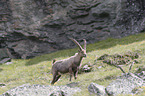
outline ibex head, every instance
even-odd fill
[[[87,56],[86,51],[86,40],[84,39],[83,38],[84,42],[84,50],[81,46],[75,39],[71,38],[70,38],[79,48],[78,52],[79,50],[78,54],[82,55],[80,56],[82,57],[86,57]]]

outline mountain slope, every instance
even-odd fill
[[[83,90],[75,95],[76,96],[89,96],[89,93],[87,88],[90,84],[92,82],[105,86],[106,86],[113,81],[116,77],[121,75],[122,73],[120,70],[114,67],[102,62],[103,61],[95,60],[99,57],[105,54],[108,54],[112,55],[117,54],[124,54],[128,52],[128,51],[133,52],[139,52],[140,56],[137,60],[139,61],[139,63],[134,65],[132,70],[131,71],[133,74],[136,70],[136,69],[145,65],[145,61],[144,56],[145,58],[145,33],[141,33],[141,34],[125,37],[121,39],[113,39],[111,38],[103,41],[95,42],[97,43],[87,45],[87,53],[88,57],[83,60],[82,65],[90,63],[95,65],[92,71],[88,73],[84,73],[78,74],[78,79],[76,80],[73,79],[72,82],[78,82],[78,86]],[[51,68],[52,64],[51,63],[54,58],[57,60],[68,58],[68,57],[74,55],[76,51],[77,53],[77,48],[73,49],[70,49],[58,51],[53,53],[40,56],[30,59],[25,60],[15,59],[12,60],[12,64],[4,64],[0,65],[0,83],[3,83],[7,85],[4,87],[0,87],[0,94],[1,94],[14,87],[29,83],[30,84],[35,84],[50,85],[50,83],[52,79]],[[61,77],[59,81],[55,84],[56,86],[61,85],[65,85],[69,83],[71,83],[69,80],[69,75],[67,74]],[[128,71],[129,67],[129,65],[124,65],[122,68],[126,71]],[[101,68],[98,67],[102,66],[101,67]],[[142,95],[144,94],[145,95],[143,92]]]

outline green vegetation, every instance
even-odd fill
[[[138,51],[140,54],[139,60],[138,58],[139,63],[134,65],[132,70],[131,71],[131,72],[135,72],[137,68],[143,66],[145,63],[145,33],[140,33],[142,34],[134,35],[130,36],[119,39],[114,39],[110,38],[106,40],[97,42],[97,43],[87,45],[87,58],[84,59],[82,63],[83,64],[89,63],[96,64],[96,67],[92,72],[79,74],[77,80],[72,79],[72,83],[73,82],[79,82],[78,88],[79,86],[82,90],[83,91],[76,93],[78,94],[74,94],[74,96],[89,96],[89,93],[87,88],[90,83],[93,82],[101,85],[106,86],[114,80],[117,76],[121,75],[122,72],[118,69],[112,66],[106,64],[101,61],[96,61],[96,59],[100,56],[104,54],[110,54],[110,55],[118,53],[119,54],[123,54],[129,51],[133,52]],[[9,65],[4,64],[0,65],[0,83],[2,83],[6,84],[6,87],[0,87],[0,94],[1,94],[14,87],[19,86],[23,84],[37,84],[50,85],[50,83],[52,79],[51,68],[52,64],[51,63],[54,58],[57,60],[63,59],[73,55],[77,52],[77,48],[73,49],[63,50],[56,52],[36,57],[32,59],[24,60],[13,59],[12,61],[13,63]],[[55,84],[56,86],[61,85],[65,85],[69,83],[71,83],[69,80],[69,75],[66,74],[61,77],[59,81]],[[125,65],[124,67],[123,65],[123,69],[127,72],[129,67]],[[138,96],[145,95],[145,90],[144,93],[138,95]],[[102,68],[96,68],[100,66],[102,66]]]

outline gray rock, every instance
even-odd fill
[[[11,58],[5,58],[1,60],[0,63],[0,64],[5,63],[11,60]]]
[[[145,66],[140,66],[142,67],[139,67],[135,73],[137,75],[144,80],[145,80]],[[145,83],[144,84],[145,86]]]
[[[13,63],[13,62],[7,62],[6,65],[14,64]]]
[[[5,58],[12,58],[10,57],[11,55],[10,53],[9,55],[9,50],[6,48],[1,48],[0,51],[1,56],[0,54],[0,60],[4,59]]]
[[[119,7],[121,2],[118,0],[113,0],[111,1],[107,1],[99,5],[98,6],[91,9],[92,13],[92,15],[96,18],[108,18],[109,20],[109,16],[111,18],[115,18],[116,14],[115,10],[116,12],[117,9],[115,8]]]
[[[67,86],[71,88],[77,87],[76,86],[80,83],[76,82],[73,82],[66,85]]]
[[[84,65],[86,66],[83,66],[83,70],[86,72],[90,72],[91,71],[91,67],[87,66],[89,65]]]
[[[1,48],[0,51],[0,55],[1,53],[0,58],[0,64],[10,61],[11,61],[11,58],[14,58],[10,52],[11,51],[7,48]]]
[[[145,80],[145,71],[141,71],[143,72],[137,74],[138,76],[144,80]]]
[[[1,95],[4,96],[70,96],[76,92],[80,91],[80,89],[76,87],[75,88],[71,88],[66,86],[51,86],[47,85],[49,86],[43,85],[34,85],[24,84],[24,85],[16,87],[17,88],[13,88],[6,92]]]
[[[93,83],[91,83],[88,87],[88,92],[89,90],[90,94],[95,94],[97,96],[107,96],[107,95],[105,91],[105,87],[104,86]]]
[[[93,70],[94,66],[94,64],[92,64],[89,62],[81,66],[81,68],[80,68],[78,73],[81,74],[79,73],[86,72],[84,73],[91,72]]]
[[[67,94],[60,90],[61,91],[56,91],[51,93],[50,96],[66,96]]]
[[[108,95],[112,95],[123,94],[132,94],[132,90],[136,88],[137,87],[143,86],[144,82],[143,79],[139,78],[139,77],[132,73],[127,73],[129,74],[126,74],[122,76],[121,76],[116,80],[109,84],[109,86],[107,86],[105,90]]]
[[[17,58],[21,58],[25,59],[34,57],[43,54],[49,53],[63,49],[72,48],[76,47],[72,42],[68,40],[68,37],[72,37],[83,43],[82,39],[86,39],[88,43],[93,43],[97,41],[103,40],[110,37],[119,38],[133,34],[144,32],[145,28],[145,21],[143,0],[103,0],[85,0],[85,2],[82,0],[24,0],[11,0],[13,1],[5,0],[0,0],[0,42],[0,48],[6,48],[6,47],[10,48],[13,56]]]
[[[133,95],[134,94],[138,94],[142,92],[143,92],[144,89],[140,88],[136,88],[132,90]]]
[[[142,73],[140,72],[145,71],[145,66],[140,66],[142,67],[139,67],[135,73]]]

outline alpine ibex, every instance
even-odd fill
[[[75,55],[70,57],[70,58],[65,59],[61,60],[55,62],[55,60],[53,60],[52,71],[53,76],[53,80],[52,80],[51,84],[54,84],[61,76],[61,72],[62,74],[65,73],[70,73],[70,82],[73,74],[74,74],[74,78],[77,79],[77,76],[78,70],[81,65],[82,58],[87,56],[86,53],[86,41],[84,38],[84,50],[79,43],[74,39],[70,38],[79,48],[78,53],[75,53]]]

